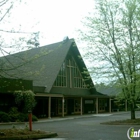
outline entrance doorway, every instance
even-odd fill
[[[74,114],[74,99],[67,99],[67,105],[68,115]]]

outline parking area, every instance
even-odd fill
[[[103,125],[99,123],[107,121],[116,120],[129,119],[130,117],[130,112],[122,112],[124,113],[118,112],[120,113],[108,114],[101,114],[91,115],[84,117],[73,117],[57,119],[52,119],[52,121],[46,120],[43,121],[38,123],[33,123],[33,129],[49,131],[56,132],[58,133],[58,137],[54,139],[54,138],[49,140],[66,140],[64,139],[73,140],[128,140],[127,134],[127,130],[131,127],[133,127],[136,129],[140,129],[140,126],[124,125]],[[0,128],[8,128],[12,126],[12,125],[8,124],[10,125],[0,125]],[[140,117],[140,113],[138,110],[136,113],[136,118]],[[17,124],[16,127],[24,127],[24,124]]]

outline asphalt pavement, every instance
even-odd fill
[[[117,120],[129,119],[130,117],[130,112],[117,112],[119,113],[105,114],[94,114],[79,116],[71,116],[63,118],[62,118],[42,119],[37,122],[33,123],[33,129],[49,131],[58,133],[58,137],[54,139],[55,138],[49,139],[45,139],[48,140],[128,140],[127,133],[127,132],[130,127],[134,127],[136,131],[140,129],[140,126],[124,125],[103,125],[99,123],[103,122]],[[17,124],[19,123],[15,124],[0,124],[0,129],[5,128],[11,128],[15,125],[15,127],[24,128],[26,124]],[[137,111],[136,113],[136,117],[139,118],[140,118],[140,111]],[[133,139],[134,140],[137,138]]]

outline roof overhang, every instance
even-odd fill
[[[80,97],[85,98],[98,98],[96,97],[101,98],[111,98],[109,96],[99,95],[73,95],[67,94],[69,95],[65,94],[54,94],[40,93],[36,93],[35,97],[62,97],[73,98],[71,97],[76,98],[82,98]]]
[[[63,97],[63,95],[61,94],[53,94],[41,93],[37,93],[36,92],[35,97]]]

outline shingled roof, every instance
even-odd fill
[[[114,86],[112,87],[103,87],[97,88],[97,91],[105,95],[112,96],[113,97],[118,95],[121,91],[121,89]]]
[[[33,48],[33,49],[17,53],[16,54],[10,55],[0,58],[1,59],[0,64],[1,62],[2,69],[6,69],[0,73],[1,75],[1,77],[10,78],[24,79],[29,80],[33,80],[33,86],[36,86],[40,87],[45,88],[47,89],[45,91],[49,93],[51,89],[58,74],[62,64],[64,61],[70,49],[72,49],[73,54],[77,55],[77,59],[80,54],[76,45],[74,39],[68,39],[68,40],[56,43],[41,47],[37,48]],[[78,62],[80,69],[86,68],[86,67],[82,58]],[[91,84],[93,84],[92,80],[90,79],[89,78]]]

